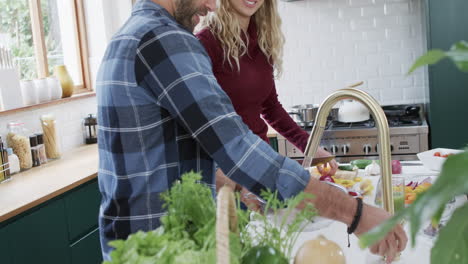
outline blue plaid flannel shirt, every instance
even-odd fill
[[[101,241],[104,258],[109,259],[110,248],[108,242],[117,239],[126,239],[129,234],[142,230],[147,231],[156,229],[160,223],[159,218],[164,215],[160,194],[168,189],[183,173],[191,171],[201,172],[205,183],[214,186],[214,162],[233,180],[259,195],[261,189],[277,190],[282,198],[293,196],[304,189],[309,180],[309,174],[296,162],[279,155],[265,142],[250,131],[236,113],[229,98],[219,86],[212,72],[211,62],[205,50],[195,36],[179,25],[166,10],[149,0],[140,0],[135,4],[131,17],[110,42],[102,62],[97,78],[99,159],[98,179],[102,198],[99,219]]]

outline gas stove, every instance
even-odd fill
[[[377,129],[375,126],[375,122],[372,117],[368,120],[362,122],[350,123],[344,123],[337,121],[336,115],[330,114],[321,142],[321,147],[333,154],[339,162],[348,162],[354,159],[378,159],[378,144]],[[422,105],[393,105],[382,107],[387,117],[390,129],[390,135],[392,158],[400,160],[417,160],[417,153],[428,150],[428,127],[422,109]],[[283,155],[298,160],[303,159],[304,156],[302,152],[280,135],[278,135],[278,152]],[[302,128],[310,134],[314,123],[308,123],[308,124]]]

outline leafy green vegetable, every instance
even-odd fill
[[[460,70],[464,72],[468,72],[468,42],[464,41],[461,41],[454,44],[449,51],[445,51],[437,49],[431,50],[424,55],[418,58],[414,65],[410,69],[408,73],[409,75],[413,72],[418,68],[427,65],[432,65],[437,63],[443,59],[447,58],[451,59]]]
[[[360,238],[360,243],[362,247],[368,247],[381,239],[397,224],[405,217],[409,222],[411,229],[411,241],[414,246],[416,235],[424,223],[429,219],[440,219],[441,212],[447,203],[455,197],[460,195],[464,195],[468,193],[468,158],[468,151],[448,157],[436,182],[409,207],[399,212],[386,222],[372,230]],[[463,207],[458,209],[449,222],[446,227],[442,228],[437,241],[432,250],[432,257],[433,263],[468,263],[468,254],[464,253],[460,253],[458,246],[451,250],[447,250],[446,246],[451,246],[455,243],[460,246],[465,246],[462,251],[466,251],[468,240],[468,225],[466,219],[468,219],[468,206],[466,203]],[[447,262],[449,260],[456,260],[460,262]]]
[[[258,245],[259,246],[268,246],[276,249],[283,253],[287,259],[291,259],[292,248],[297,240],[301,230],[303,230],[305,221],[311,221],[317,213],[313,205],[308,202],[302,210],[295,210],[304,200],[313,198],[312,194],[301,193],[294,197],[285,201],[279,201],[277,194],[270,191],[262,191],[262,198],[267,202],[263,210],[263,214],[259,214],[255,215],[256,220],[258,220],[262,223],[262,227],[260,230],[254,229],[249,231],[251,236],[261,242],[256,244],[251,241],[250,247]],[[280,210],[282,210],[282,216],[280,217]],[[271,221],[272,218],[278,221]],[[243,255],[247,254],[244,250]]]
[[[112,260],[104,264],[131,263],[139,264],[162,263],[186,264],[188,263],[199,264],[215,264],[216,260],[215,247],[215,221],[216,209],[214,200],[209,187],[199,183],[201,176],[195,173],[189,173],[182,176],[182,181],[174,184],[172,188],[161,197],[165,200],[165,207],[167,210],[167,215],[161,218],[162,226],[155,231],[147,232],[139,232],[129,236],[126,241],[119,240],[110,242],[109,245],[116,249],[110,254]]]
[[[162,196],[165,202],[165,207],[167,211],[167,215],[161,218],[162,226],[154,231],[146,232],[140,232],[130,235],[126,241],[120,240],[110,242],[109,245],[115,248],[111,255],[111,260],[103,263],[108,264],[150,264],[157,263],[186,264],[216,264],[216,236],[215,232],[216,220],[216,206],[210,188],[201,183],[201,175],[194,173],[182,175],[182,181],[174,184],[170,190]],[[229,233],[231,264],[239,264],[242,258],[255,246],[270,248],[282,259],[287,259],[296,240],[303,220],[310,220],[316,214],[313,205],[309,205],[297,214],[291,224],[287,229],[284,219],[279,227],[272,224],[265,215],[256,215],[265,225],[262,232],[252,235],[248,227],[252,211],[237,210],[240,234]],[[263,198],[268,202],[263,213],[277,213],[279,209],[285,209],[291,212],[305,199],[311,198],[310,195],[301,194],[287,201],[279,201],[277,193],[267,191],[263,193]],[[237,195],[237,203],[240,204],[240,197]],[[284,216],[289,216],[290,212]]]

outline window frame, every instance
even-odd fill
[[[84,4],[82,0],[69,0],[73,3],[73,7],[75,30],[75,35],[78,42],[76,54],[77,54],[78,58],[80,73],[83,83],[82,85],[75,85],[74,94],[84,93],[93,91],[89,61],[89,51],[88,47],[86,25],[85,21]],[[44,30],[41,4],[41,0],[29,0],[29,5],[34,48],[36,60],[37,76],[39,79],[49,77],[48,68],[48,61]]]

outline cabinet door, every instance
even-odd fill
[[[10,249],[9,244],[10,235],[8,231],[9,231],[9,226],[7,226],[0,229],[0,263],[5,264],[13,264],[11,257]]]
[[[52,264],[65,264],[70,263],[70,253],[66,221],[64,204],[62,200],[57,200],[19,219],[15,222],[11,224],[10,229],[8,233],[11,253],[13,263],[18,264],[43,263]]]
[[[99,190],[97,181],[95,181],[67,194],[64,200],[67,214],[69,233],[69,238],[70,242],[74,242],[98,227],[98,216],[101,197]]]
[[[468,95],[468,74],[460,71],[449,60],[445,60],[429,68],[430,96],[429,116],[431,131],[432,148],[440,147],[449,148],[464,148],[468,143],[468,124],[467,120],[468,112],[468,107],[466,107]],[[429,48],[448,50],[453,43],[462,40],[468,40],[468,31],[466,27],[468,24],[468,1],[464,0],[452,0],[448,1],[434,0],[427,0],[428,4]]]
[[[103,259],[102,260],[102,255],[99,237],[99,230],[98,228],[81,239],[71,246],[72,264],[97,264],[102,263]]]

